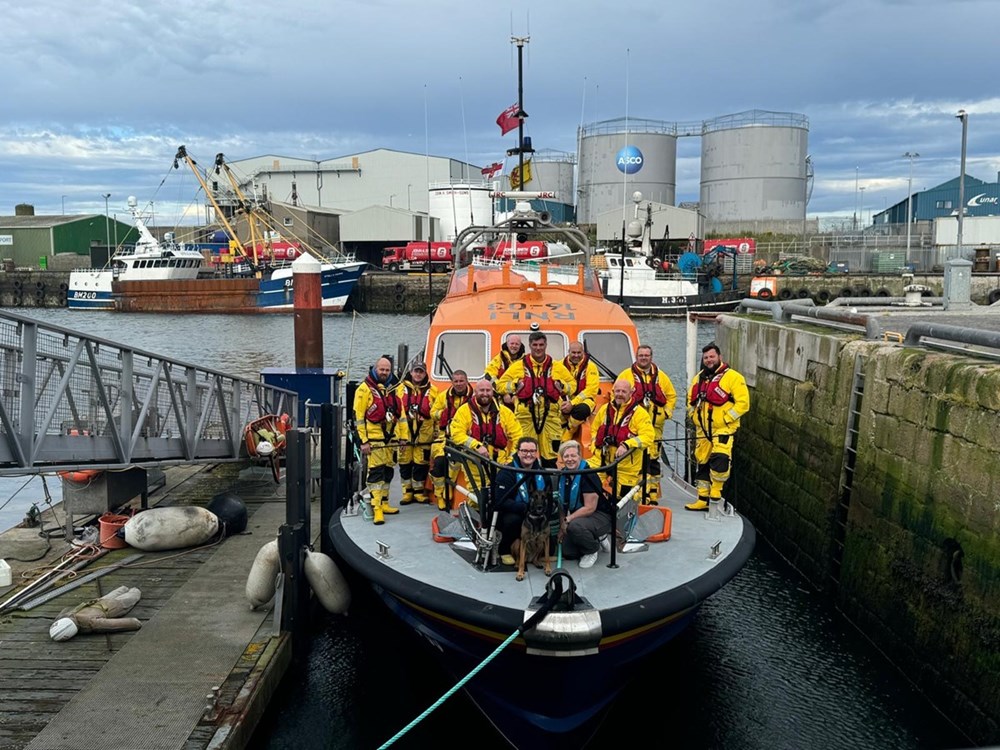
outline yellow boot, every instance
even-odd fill
[[[373,521],[374,525],[380,525],[384,524],[384,519],[381,507],[381,501],[376,499],[373,497],[371,502],[373,511]]]
[[[393,515],[399,513],[399,509],[390,505],[389,502],[388,497],[384,497],[381,502],[381,508],[382,512],[386,515]]]
[[[686,510],[697,511],[707,511],[709,508],[709,502],[706,498],[699,496],[695,502],[687,504],[684,506]]]
[[[446,511],[448,509],[445,497],[445,479],[443,478],[433,477],[433,483],[434,493],[436,497],[439,510]]]
[[[414,490],[412,485],[409,480],[404,480],[402,486],[402,496],[399,503],[402,506],[408,505],[414,502]]]

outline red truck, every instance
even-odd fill
[[[451,271],[454,264],[451,242],[417,242],[409,242],[404,246],[387,247],[383,250],[382,267],[390,271]],[[428,244],[430,244],[430,253],[428,253]]]
[[[568,254],[572,252],[568,245],[560,242],[547,242],[539,240],[533,240],[517,243],[514,251],[515,255],[514,259],[518,261],[528,261]],[[511,259],[510,242],[502,239],[496,246],[486,246],[483,251],[483,257],[488,260]]]

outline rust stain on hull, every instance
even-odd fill
[[[116,310],[123,312],[209,312],[232,313],[257,313],[262,311],[257,304],[259,284],[257,279],[205,279],[149,281],[120,281],[112,283],[112,292]]]

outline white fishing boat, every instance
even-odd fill
[[[139,236],[133,246],[122,246],[116,249],[105,268],[75,270],[70,273],[69,286],[67,294],[67,308],[75,309],[115,310],[115,305],[112,293],[112,284],[116,281],[145,281],[194,280],[205,267],[205,260],[201,252],[174,242],[170,234],[165,242],[158,241],[147,228],[135,197],[130,195],[127,202]]]

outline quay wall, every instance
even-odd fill
[[[69,272],[47,271],[0,271],[0,307],[65,307],[69,276]]]
[[[409,314],[420,314],[429,312],[444,298],[451,276],[447,273],[430,274],[430,284],[426,273],[412,274],[381,272],[367,272],[362,275],[349,298],[349,307],[360,312],[370,312]]]
[[[727,360],[748,378],[753,404],[738,434],[729,493],[766,539],[815,587],[829,592],[844,615],[979,745],[1000,743],[1000,510],[1000,469],[997,465],[997,437],[1000,433],[1000,365],[964,356],[874,341],[808,324],[784,324],[748,315],[719,318],[718,341]],[[856,415],[856,439],[847,430],[852,404]]]

